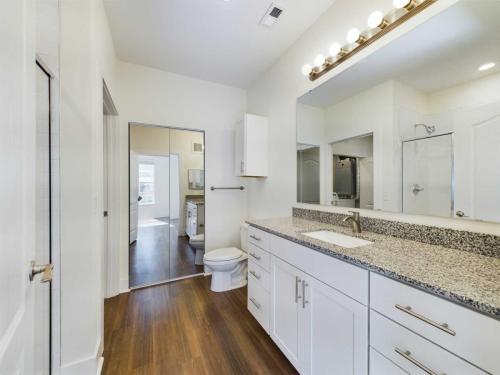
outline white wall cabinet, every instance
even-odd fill
[[[250,114],[245,114],[242,121],[236,125],[235,138],[235,172],[237,176],[244,177],[266,177],[268,173],[268,120],[266,117]]]

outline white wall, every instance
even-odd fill
[[[105,13],[101,0],[61,0],[61,15],[60,65],[61,73],[61,172],[61,297],[61,365],[63,374],[83,374],[96,373],[102,348],[103,322],[103,270],[102,159],[102,133],[103,119],[102,96],[102,79],[104,78],[113,96],[115,90],[114,79],[114,51]]]
[[[122,217],[120,270],[123,284],[128,283],[128,231],[127,222],[128,212],[127,165],[128,141],[127,122],[136,122],[201,130],[205,130],[206,164],[206,188],[205,192],[206,208],[206,246],[208,250],[231,245],[239,245],[239,222],[246,215],[245,196],[247,191],[210,191],[209,186],[238,186],[246,183],[234,176],[233,137],[234,126],[245,111],[246,103],[246,91],[222,85],[190,78],[154,69],[121,62],[117,62],[117,88],[115,98],[120,110],[121,128],[121,159],[124,163],[120,168],[123,174],[121,186]]]

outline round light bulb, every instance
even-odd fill
[[[352,28],[352,29],[348,31],[346,38],[348,43],[352,44],[358,41],[360,37],[360,31],[356,28]]]
[[[393,0],[393,5],[396,9],[400,9],[405,8],[411,4],[412,0]]]
[[[384,18],[384,16],[382,12],[380,11],[375,11],[371,13],[367,21],[367,23],[368,27],[372,28],[376,28],[383,24]]]
[[[303,75],[308,76],[312,70],[312,69],[311,65],[307,64],[306,64],[302,67],[302,71],[301,69]]]
[[[325,61],[325,57],[321,54],[320,54],[315,57],[314,62],[315,66],[319,66],[318,67],[323,65]]]
[[[334,57],[338,55],[341,51],[342,46],[338,43],[334,43],[330,46],[329,50],[330,56]]]
[[[492,68],[496,65],[494,62],[490,62],[483,64],[480,66],[478,68],[479,71],[484,71],[488,70]]]

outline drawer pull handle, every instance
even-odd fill
[[[302,297],[298,294],[299,292],[299,286],[298,286],[301,281],[301,280],[297,275],[295,278],[295,303],[298,303],[298,300]]]
[[[406,350],[407,351],[404,351],[396,347],[395,349],[394,349],[396,353],[400,355],[407,360],[419,368],[426,373],[430,375],[438,375],[438,374],[411,356],[411,352]],[[441,375],[445,375],[447,374],[443,374]]]
[[[250,253],[251,256],[257,260],[260,260],[261,258],[261,257],[254,253]]]
[[[249,297],[249,300],[254,304],[257,309],[260,309],[261,307],[261,306],[253,297]]]
[[[261,278],[262,277],[255,272],[256,271],[251,270],[250,273],[251,274],[257,279],[260,280]]]
[[[251,238],[257,241],[261,241],[261,238],[254,235],[250,235],[250,239]]]
[[[306,300],[306,293],[305,288],[309,286],[304,279],[303,281],[302,279],[302,306],[305,310],[306,305],[309,301]]]
[[[428,318],[413,311],[411,307],[409,306],[405,306],[407,307],[397,304],[395,304],[395,308],[406,313],[439,329],[453,336],[456,336],[456,332],[450,329],[447,323],[444,323],[440,324],[435,322]]]

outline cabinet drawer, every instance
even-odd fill
[[[266,232],[251,226],[250,226],[248,230],[248,239],[249,243],[256,245],[262,249],[269,251],[269,234]]]
[[[269,318],[270,296],[268,291],[264,289],[260,283],[254,278],[249,278],[248,283],[248,294],[247,307],[250,312],[264,329],[269,335]]]
[[[248,257],[254,262],[263,268],[264,270],[269,271],[270,267],[270,254],[259,247],[249,242],[248,247]]]
[[[370,315],[370,345],[379,352],[403,369],[411,374],[453,374],[476,375],[485,375],[485,373],[467,362],[394,322],[383,316],[373,311]]]
[[[405,371],[392,362],[372,348],[370,348],[370,375],[405,375],[410,374]]]
[[[270,278],[269,273],[251,259],[249,259],[248,264],[248,278],[250,283],[250,279],[251,281],[261,285],[266,291],[270,291]]]
[[[430,294],[374,273],[371,273],[370,294],[370,307],[384,315],[483,369],[492,373],[500,373],[500,340],[500,321],[488,317]],[[446,328],[441,325],[447,324]]]

